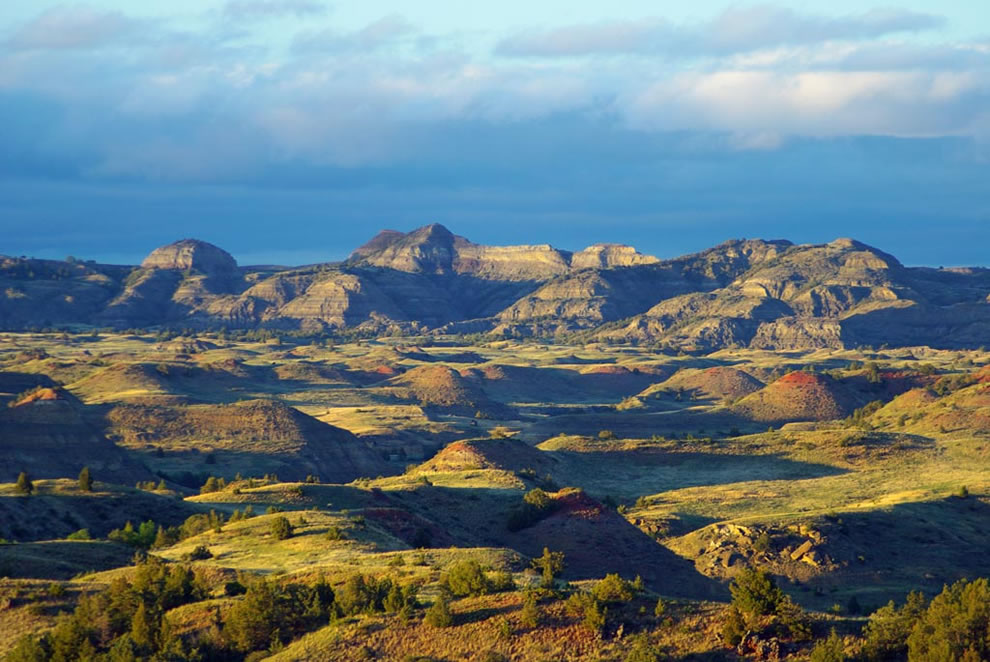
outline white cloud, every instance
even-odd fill
[[[16,49],[57,50],[72,50],[91,49],[114,43],[133,33],[138,23],[119,12],[101,10],[85,7],[58,7],[46,11],[16,31],[9,41],[9,45]]]
[[[933,29],[943,25],[944,19],[934,15],[894,9],[878,10],[835,18],[801,13],[782,7],[761,5],[752,7],[728,9],[712,20],[698,24],[677,25],[661,18],[650,18],[558,27],[542,30],[529,30],[505,38],[496,45],[496,53],[507,56],[537,56],[541,57],[630,54],[661,54],[668,57],[689,57],[742,53],[784,45],[820,43],[833,40],[860,40],[898,33]]]
[[[350,32],[341,32],[330,28],[314,31],[304,31],[297,35],[293,44],[293,50],[300,53],[313,52],[343,53],[347,52],[368,53],[394,44],[411,35],[416,33],[416,27],[403,16],[394,14],[377,20],[358,30]]]
[[[222,12],[225,17],[232,20],[258,20],[285,16],[302,17],[321,15],[327,13],[328,9],[324,3],[310,0],[229,0],[224,6]]]
[[[620,108],[630,125],[647,130],[710,130],[760,133],[770,131],[785,135],[827,136],[868,134],[909,136],[970,135],[982,114],[982,101],[990,96],[990,74],[961,76],[955,73],[826,71],[787,73],[756,70],[681,74],[655,83],[622,100]]]
[[[656,57],[562,58],[487,58],[442,47],[452,41],[439,37],[440,46],[419,48],[424,36],[405,17],[390,15],[352,32],[320,31],[299,34],[292,51],[274,58],[246,29],[238,40],[226,41],[214,22],[200,33],[170,32],[167,25],[139,25],[121,14],[45,13],[19,32],[20,47],[0,52],[0,92],[41,97],[59,109],[47,130],[44,157],[66,145],[89,161],[94,176],[120,176],[130,171],[150,177],[231,177],[290,162],[314,167],[405,164],[436,150],[430,142],[440,137],[454,156],[503,128],[510,135],[515,124],[577,117],[589,126],[609,126],[648,132],[714,132],[721,150],[773,150],[795,137],[875,134],[901,136],[990,136],[990,50],[983,44],[882,41],[872,35],[933,26],[936,18],[896,11],[829,19],[764,8],[732,10],[686,32],[663,21],[612,23],[608,29],[560,28],[545,45],[553,53],[648,51],[659,33],[692,45],[705,55],[672,63]],[[518,145],[497,145],[508,151],[530,148],[521,132]],[[100,49],[98,45],[126,43],[127,49]],[[253,11],[274,10],[274,3],[261,3]],[[53,27],[42,41],[37,25]],[[66,48],[90,48],[89,53],[65,52]],[[790,38],[802,43],[766,44]]]

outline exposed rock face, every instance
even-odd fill
[[[595,244],[579,252],[573,254],[571,260],[571,267],[575,269],[607,269],[617,267],[625,267],[660,263],[659,259],[653,256],[641,254],[633,247],[619,244]]]
[[[351,257],[352,261],[359,262],[366,265],[414,273],[444,274],[451,272],[455,254],[454,246],[455,236],[440,224],[433,224],[406,234],[388,230],[379,234],[370,242],[359,248]]]
[[[231,273],[237,269],[236,261],[229,253],[209,243],[194,239],[184,239],[158,248],[151,252],[140,265],[143,269],[195,270],[210,275]]]
[[[388,230],[381,233],[351,255],[349,262],[358,266],[371,266],[421,274],[460,274],[495,280],[532,280],[543,279],[566,272],[569,267],[568,254],[546,245],[528,246],[481,246],[453,234],[442,225],[433,224],[406,234]]]
[[[707,293],[695,293],[662,301],[641,316],[634,317],[624,329],[606,332],[609,337],[659,341],[706,350],[733,344],[768,349],[843,347],[858,344],[939,344],[951,337],[964,345],[989,328],[990,308],[979,301],[990,281],[980,273],[961,280],[957,272],[943,274],[905,268],[892,256],[853,240],[840,239],[824,245],[798,246],[775,245],[760,251],[760,259],[726,285]],[[934,298],[953,305],[937,309],[926,304]],[[933,330],[934,326],[942,330],[942,341]]]
[[[769,349],[807,349],[889,344],[961,348],[983,345],[990,336],[990,270],[906,268],[890,255],[847,238],[820,245],[796,245],[784,240],[732,240],[695,254],[663,261],[618,244],[597,244],[573,254],[547,245],[487,246],[475,244],[436,223],[407,233],[385,230],[354,252],[346,262],[282,270],[272,267],[239,269],[231,255],[205,242],[187,239],[154,250],[139,268],[0,257],[0,329],[80,323],[133,327],[257,327],[316,331],[357,327],[377,332],[398,329],[446,333],[477,332],[519,336],[585,331],[605,340],[645,342],[704,352],[733,345]]]

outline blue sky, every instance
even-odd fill
[[[642,1],[453,3],[432,1],[194,0],[68,4],[43,0],[7,0],[0,9],[0,253],[135,262],[155,246],[192,235],[224,246],[242,262],[298,264],[339,259],[383,227],[405,230],[436,221],[477,242],[545,243],[573,250],[598,241],[621,241],[662,257],[683,254],[734,237],[784,237],[803,243],[851,235],[896,254],[907,264],[990,264],[985,252],[990,230],[990,3],[975,0],[911,1],[875,6],[844,0],[795,4]]]

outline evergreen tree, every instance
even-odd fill
[[[597,636],[600,636],[604,627],[606,622],[607,612],[596,600],[591,600],[586,606],[582,623],[584,627]]]
[[[81,471],[78,478],[79,489],[86,492],[91,492],[93,489],[93,483],[89,467],[85,466]]]
[[[909,662],[964,662],[990,660],[990,579],[981,578],[970,582],[964,579],[944,588],[931,602],[915,624],[907,641]]]
[[[533,567],[540,570],[542,575],[542,585],[545,587],[552,587],[555,578],[563,571],[565,566],[563,552],[552,552],[545,546],[542,556],[532,561]]]
[[[751,618],[757,617],[774,613],[783,600],[784,595],[780,588],[776,586],[772,577],[765,571],[748,568],[738,575],[729,587],[732,595],[732,604],[740,611]]]
[[[529,593],[526,597],[522,608],[520,612],[520,620],[526,627],[535,628],[539,626],[542,619],[542,613],[533,593]]]
[[[841,639],[833,628],[828,638],[817,643],[812,650],[810,657],[810,662],[846,662],[846,658],[844,645]]]
[[[26,472],[22,471],[19,475],[16,484],[16,488],[19,494],[28,496],[32,494],[34,489],[33,483]]]
[[[130,637],[139,648],[146,650],[152,650],[155,637],[155,631],[152,619],[143,601],[139,605],[132,618],[131,623]]]
[[[283,540],[292,536],[293,532],[293,527],[289,521],[285,516],[278,516],[272,520],[270,528],[272,536],[277,540]]]
[[[445,594],[441,594],[425,614],[425,622],[434,627],[448,627],[453,625],[453,615],[450,609],[449,599]]]
[[[660,657],[655,647],[651,645],[647,636],[644,634],[635,637],[624,662],[659,662]]]

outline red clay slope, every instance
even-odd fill
[[[773,382],[764,388],[744,398],[732,408],[737,413],[752,420],[771,422],[832,420],[846,417],[858,406],[863,404],[852,390],[828,376],[803,372],[793,372]]]

